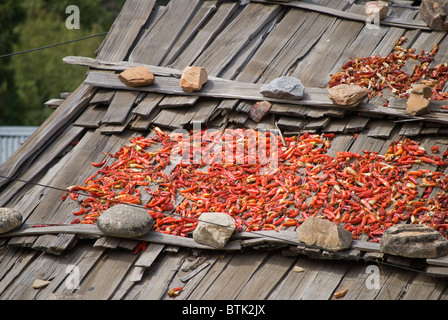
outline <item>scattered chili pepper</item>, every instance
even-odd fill
[[[178,296],[183,289],[183,287],[178,287],[176,288],[175,288],[168,290],[167,294],[169,295],[167,296],[174,297]]]
[[[353,233],[355,239],[365,233],[373,243],[379,241],[384,231],[401,220],[430,225],[448,238],[448,178],[444,172],[412,167],[424,163],[439,168],[446,167],[448,163],[436,155],[429,155],[420,143],[405,137],[392,142],[384,154],[364,150],[360,153],[341,151],[332,156],[328,155],[325,144],[331,136],[307,133],[295,136],[284,137],[284,143],[280,137],[269,137],[260,132],[253,130],[255,140],[251,141],[250,135],[243,129],[227,130],[218,133],[205,130],[191,133],[190,139],[174,139],[158,128],[154,136],[131,138],[129,144],[120,148],[115,154],[105,154],[116,162],[102,167],[82,185],[67,187],[69,198],[80,203],[80,209],[72,213],[78,217],[72,223],[94,224],[103,211],[119,203],[142,205],[155,220],[154,231],[188,238],[198,223],[198,219],[203,212],[225,212],[235,219],[238,232],[243,231],[272,230],[276,231],[297,227],[310,216],[318,216],[342,225],[345,229]],[[277,146],[271,150],[278,159],[278,167],[265,171],[261,160],[251,161],[251,150],[258,141],[265,141],[268,147]],[[185,145],[191,146],[196,141],[200,141],[200,150],[187,147],[186,161],[179,164],[169,173],[165,173],[165,167],[159,164],[170,164],[170,155],[183,150]],[[247,145],[238,164],[231,156],[223,154],[222,142],[230,142],[235,146],[240,142]],[[195,163],[194,158],[205,150],[206,156]],[[151,198],[143,203],[142,192],[147,193]],[[80,190],[89,195],[78,198],[76,193]],[[135,251],[144,250],[143,244],[139,244]],[[157,188],[149,189],[148,184],[157,184]],[[180,194],[184,199],[177,203]],[[215,161],[218,156],[223,161]]]
[[[408,98],[410,90],[413,84],[419,83],[424,83],[432,87],[432,93],[431,100],[448,100],[448,93],[443,92],[444,85],[448,80],[448,63],[441,63],[433,67],[429,68],[429,63],[432,62],[439,49],[436,43],[430,53],[423,50],[420,54],[416,54],[414,48],[407,49],[401,46],[405,42],[406,38],[402,36],[395,44],[394,50],[387,57],[375,56],[352,59],[341,67],[341,71],[331,75],[329,86],[332,87],[341,84],[355,84],[369,89],[371,98],[377,95],[382,95],[382,91],[386,88],[390,88],[395,95],[404,98]],[[412,73],[408,74],[401,70],[409,59],[421,62],[413,67]],[[388,102],[382,105],[387,106]]]

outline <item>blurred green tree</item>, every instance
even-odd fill
[[[3,0],[0,4],[0,55],[8,54],[13,50],[14,46],[19,40],[19,33],[18,26],[26,17],[25,12],[17,0]],[[16,122],[20,121],[19,115],[21,110],[13,110],[20,105],[20,103],[16,104],[19,99],[16,92],[14,77],[14,71],[11,65],[11,57],[5,57],[0,60],[0,124],[7,124],[9,121]]]
[[[51,114],[52,110],[44,106],[45,102],[52,98],[58,98],[61,92],[71,92],[84,80],[86,68],[66,65],[61,61],[64,57],[72,55],[95,57],[95,53],[105,36],[101,36],[33,52],[11,56],[5,64],[5,58],[0,60],[0,66],[6,65],[10,73],[6,73],[0,69],[0,125],[39,125]],[[15,29],[15,37],[7,40],[9,47],[4,48],[0,47],[0,54],[4,53],[17,52],[81,38],[92,35],[107,32],[124,4],[125,0],[24,0],[19,2],[12,0],[6,0],[7,3],[19,3],[14,5],[18,13],[22,13],[21,19],[11,18],[11,22],[5,22],[2,18],[0,9],[0,23],[5,23],[5,27],[0,29],[0,39],[3,39],[6,29]],[[80,14],[80,29],[67,29],[65,21],[71,15],[65,12],[68,5],[78,5]],[[8,87],[1,85],[9,78]],[[5,16],[10,16],[12,11],[7,10]]]

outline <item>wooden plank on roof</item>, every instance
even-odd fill
[[[300,105],[296,105],[292,106],[287,104],[273,103],[271,109],[270,108],[270,113],[285,115],[291,116],[302,117],[306,116],[308,109],[307,107]]]
[[[448,267],[448,255],[444,256],[443,256],[436,258],[426,259],[426,262],[431,265],[442,266]]]
[[[349,118],[349,122],[347,123],[346,128],[345,128],[347,132],[351,132],[362,131],[367,125],[370,120],[370,119],[366,117],[357,116],[353,116]]]
[[[109,251],[107,255],[98,260],[96,264],[85,278],[80,284],[80,288],[76,291],[86,299],[93,300],[106,300],[111,297],[120,284],[135,260],[136,260],[138,256],[133,254],[134,253],[124,250],[117,249]]]
[[[193,12],[193,15],[190,22],[184,27],[179,36],[174,43],[170,51],[160,64],[162,65],[169,65],[176,59],[186,46],[188,46],[197,34],[200,33],[207,22],[214,14],[217,10],[217,1],[215,0],[201,3],[199,8]]]
[[[310,51],[307,57],[298,63],[297,67],[291,75],[299,78],[305,86],[316,87],[324,87],[328,84],[330,72],[333,67],[335,62],[343,53],[346,49],[356,38],[360,31],[364,28],[365,24],[356,21],[344,20],[335,20],[324,32],[317,43]],[[348,9],[347,13],[364,10],[361,6],[354,4]]]
[[[59,234],[57,235],[43,235],[39,236],[33,244],[31,248],[35,250],[39,250],[56,255],[62,254],[71,244],[75,239],[74,235],[70,234]]]
[[[179,269],[184,259],[185,253],[181,251],[164,255],[156,268],[151,272],[147,272],[139,282],[130,289],[125,296],[124,299],[135,300],[160,300],[167,295],[167,291],[169,290],[168,286]]]
[[[90,102],[90,104],[110,104],[111,101],[114,96],[116,91],[115,90],[105,89],[100,89],[93,97]]]
[[[184,27],[189,21],[200,3],[200,0],[183,1],[185,0],[171,0],[167,6],[166,10],[160,18],[147,33],[142,36],[134,47],[129,57],[129,61],[149,64],[160,65],[165,57],[171,49],[175,41]],[[167,30],[167,26],[169,26],[169,30]]]
[[[280,253],[275,253],[267,258],[265,262],[255,272],[236,297],[239,300],[252,300],[250,299],[262,300],[267,299],[272,289],[277,285],[287,272],[291,270],[291,266],[295,263],[295,259],[281,255]]]
[[[298,300],[306,289],[312,283],[319,272],[319,268],[316,266],[321,263],[316,260],[313,260],[305,258],[299,258],[295,265],[303,268],[303,272],[295,272],[292,270],[287,274],[275,289],[274,291],[269,294],[269,299],[276,300],[291,299]]]
[[[135,263],[134,265],[140,267],[149,268],[154,262],[159,255],[165,247],[165,245],[163,244],[153,243],[149,243],[147,249],[143,252],[140,255],[138,259]]]
[[[422,273],[418,273],[409,285],[402,299],[405,300],[437,300],[442,294],[445,289],[446,285],[446,281],[441,281],[435,277],[432,277]]]
[[[124,5],[101,46],[99,51],[97,53],[98,59],[105,59],[115,61],[125,60],[130,49],[137,37],[141,29],[147,21],[153,9],[156,0],[129,0],[124,3]]]
[[[324,117],[319,119],[314,119],[307,122],[304,127],[304,130],[320,130],[324,128],[331,122],[331,118],[328,117]]]
[[[327,89],[315,88],[306,88],[302,100],[292,100],[273,98],[264,96],[259,92],[263,84],[247,83],[219,79],[213,80],[209,79],[203,86],[201,90],[190,93],[183,90],[179,85],[178,79],[171,77],[160,77],[151,85],[133,88],[129,87],[119,80],[116,75],[97,72],[90,72],[85,81],[85,83],[100,87],[112,88],[119,90],[154,92],[169,94],[191,96],[201,96],[208,97],[253,100],[257,101],[264,100],[286,104],[310,106],[326,108],[327,107],[336,107],[328,97]]]
[[[104,118],[105,115],[107,111],[107,107],[103,105],[98,105],[92,104],[88,106],[88,107],[75,121],[73,124],[74,126],[83,127],[89,129],[94,129],[98,128],[100,123]]]
[[[14,288],[14,283],[21,274],[23,273],[26,266],[38,256],[42,253],[33,250],[29,250],[7,246],[2,248],[2,258],[0,261],[0,273],[2,280],[0,283],[0,296],[3,300],[6,294]]]
[[[102,134],[119,134],[123,132],[129,125],[131,123],[132,123],[137,116],[129,112],[126,118],[122,124],[106,124],[102,126],[99,130],[100,130]]]
[[[375,298],[375,300],[396,300],[401,296],[411,279],[415,276],[414,272],[407,270],[402,269],[400,273],[392,273],[385,281],[383,285],[382,283],[381,289],[378,294]]]
[[[370,122],[370,128],[368,134],[369,137],[385,138],[389,137],[396,124],[394,122],[387,120],[377,120]]]
[[[208,101],[204,100],[206,101],[200,101],[195,107],[196,111],[190,121],[191,124],[195,123],[202,124],[207,124],[210,118],[216,107],[217,103],[218,102],[212,101]]]
[[[238,81],[251,82],[257,81],[263,73],[266,68],[270,66],[270,61],[275,61],[275,57],[285,48],[292,37],[297,31],[306,19],[306,13],[301,10],[289,10],[279,23],[277,23],[271,32],[267,35],[265,40],[261,44],[259,48],[244,67],[241,73],[237,76]]]
[[[108,249],[116,249],[118,246],[121,240],[120,238],[112,237],[101,237],[93,243],[93,247],[100,247]]]
[[[420,131],[420,135],[432,135],[434,136],[440,134],[438,133],[442,133],[441,130],[445,128],[433,127],[429,127],[423,126]]]
[[[254,273],[263,263],[268,253],[260,252],[246,252],[248,253],[234,255],[225,268],[208,288],[201,298],[202,299],[234,300],[250,279]]]
[[[316,119],[324,117],[326,114],[327,113],[325,109],[309,108],[307,113],[306,116],[310,118]]]
[[[151,124],[151,120],[148,117],[138,116],[130,123],[130,129],[133,130],[140,131],[144,131],[148,130]]]
[[[341,119],[332,119],[330,123],[324,128],[323,127],[322,132],[336,133],[340,133],[345,131],[346,126],[350,119],[351,118],[345,118]]]
[[[287,130],[300,130],[304,127],[306,122],[304,119],[288,116],[281,116],[278,121],[277,124],[280,128]]]
[[[229,79],[233,79],[237,78],[240,73],[247,63],[252,57],[259,49],[277,22],[277,18],[273,18],[265,23],[256,34],[254,34],[242,48],[238,51],[236,51],[236,54],[233,59],[229,59],[230,63],[224,66],[221,72],[217,73],[222,78]],[[257,78],[257,74],[253,74],[254,79]],[[271,54],[274,55],[276,51],[272,51]],[[264,63],[268,65],[269,60]],[[225,50],[228,48],[222,48]]]
[[[205,49],[222,29],[236,9],[238,8],[238,4],[235,2],[223,2],[219,4],[218,9],[206,24],[187,45],[188,45],[171,65],[175,66],[180,69],[183,69],[188,66],[193,64],[198,55]]]
[[[201,54],[195,62],[195,65],[202,66],[206,66],[209,75],[218,76],[221,71],[227,66],[236,55],[246,44],[250,42],[251,38],[256,34],[279,12],[280,8],[278,5],[268,6],[259,4],[249,3],[242,11],[223,31],[218,34],[214,40]],[[227,50],[222,50],[222,48],[227,48]],[[253,17],[257,17],[255,20]]]
[[[186,110],[182,110],[177,108],[170,108],[168,109],[164,109],[160,110],[158,114],[154,118],[152,121],[153,125],[159,126],[171,129],[175,129],[182,128],[187,124],[188,124],[194,115],[195,111],[191,107]]]
[[[340,71],[340,67],[350,60],[352,58],[366,57],[379,54],[376,50],[381,50],[382,56],[386,56],[394,50],[395,43],[404,33],[406,29],[390,27],[392,28],[372,28],[364,27],[353,41],[340,56],[329,73],[332,74],[336,73]],[[390,8],[388,15],[391,16],[402,16],[408,18],[412,18],[416,15],[415,11],[402,8]],[[384,50],[388,47],[388,51]]]
[[[305,290],[298,290],[294,293],[298,299],[300,295],[300,299],[307,300],[328,300],[332,297],[335,292],[336,288],[339,284],[348,270],[349,266],[344,263],[339,263],[335,261],[329,261],[319,268],[318,274],[314,277],[313,282],[309,284]],[[299,292],[303,292],[298,296]]]
[[[146,117],[147,117],[152,114],[152,113],[159,104],[161,100],[165,97],[161,94],[155,93],[150,93],[146,95],[146,96],[132,111],[133,114],[140,115]]]
[[[419,135],[422,128],[422,125],[418,122],[404,122],[402,126],[399,134],[405,136],[412,137],[410,136],[415,136]]]
[[[57,234],[64,233],[99,237],[108,235],[103,233],[94,225],[83,225],[61,224],[52,226],[39,228],[27,227],[6,233],[0,235],[0,237],[5,237],[50,234]],[[133,238],[133,239],[176,246],[182,246],[192,248],[213,250],[214,248],[209,246],[197,243],[192,238],[182,237],[151,231],[142,237]],[[234,250],[239,251],[241,247],[236,239],[235,241],[229,241],[226,245],[223,250],[233,251]]]
[[[195,104],[199,98],[200,97],[194,96],[173,96],[167,95],[169,96],[165,96],[160,102],[159,105],[161,108],[176,107],[180,107],[191,106]]]
[[[373,300],[378,293],[381,287],[380,284],[384,282],[384,279],[390,270],[389,268],[385,270],[382,268],[378,278],[372,278],[371,273],[369,267],[371,266],[378,267],[374,264],[357,264],[351,266],[338,285],[334,291],[339,292],[349,289],[348,290],[344,297],[339,298],[338,300]],[[372,283],[373,280],[379,280],[378,288],[375,287],[377,283]],[[336,299],[332,295],[331,300]]]
[[[385,140],[381,138],[373,137],[369,136],[368,133],[370,131],[364,130],[358,134],[358,138],[354,139],[353,143],[348,151],[363,154],[362,150],[367,150],[375,152],[380,152],[384,144]]]
[[[366,19],[365,14],[355,13],[348,12],[318,5],[312,3],[300,1],[293,1],[291,2],[282,3],[283,5],[298,8],[314,11],[344,19],[348,19],[365,23]],[[384,19],[380,21],[380,25],[398,27],[412,29],[419,29],[428,31],[432,30],[428,26],[423,20],[417,19],[405,19],[390,17],[389,16]],[[278,2],[271,1],[267,0],[250,0],[253,2],[265,3],[269,3],[273,4]]]
[[[289,39],[285,45],[279,48],[276,56],[268,65],[260,76],[258,82],[263,83],[269,82],[280,75],[291,75],[300,60],[305,57],[320,39],[322,35],[327,29],[337,18],[317,13],[311,13],[297,9],[293,9],[284,19],[297,17],[300,23],[295,23],[300,26],[291,36],[287,35]],[[343,1],[335,1],[321,0],[320,3],[327,6],[338,8],[343,10],[347,8],[349,2]],[[264,50],[271,50],[268,47]],[[290,23],[287,19],[284,21]]]
[[[107,109],[107,111],[101,123],[110,124],[123,124],[126,120],[134,105],[134,103],[138,96],[140,92],[129,90],[130,91],[123,90],[121,91],[117,91],[110,104]]]

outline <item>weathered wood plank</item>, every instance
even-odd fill
[[[107,111],[107,107],[101,104],[98,105],[92,104],[88,106],[88,107],[73,124],[75,126],[83,127],[89,129],[94,129],[98,128]]]
[[[116,91],[114,90],[104,89],[100,89],[93,97],[90,102],[90,104],[106,104],[106,105],[110,104],[111,101],[114,96]],[[70,57],[66,57],[69,58],[70,60]]]
[[[214,15],[217,10],[217,0],[213,1],[201,2],[199,7],[193,12],[191,20],[180,33],[179,36],[173,44],[170,51],[164,58],[160,64],[163,65],[169,65],[176,59],[186,46],[188,46],[198,33],[201,33],[207,21]]]
[[[149,268],[153,263],[165,247],[165,245],[157,243],[149,243],[147,249],[142,253],[141,254],[138,259],[135,263],[134,265],[140,267]]]
[[[97,240],[95,242],[93,245],[93,247],[99,247],[107,249],[116,249],[118,246],[121,240],[120,238],[110,237],[109,237],[105,236],[107,237],[101,237]]]
[[[185,252],[181,251],[164,255],[157,267],[152,270],[145,272],[141,281],[135,283],[135,284],[124,297],[125,300],[160,300],[167,295],[167,291],[169,290],[168,286],[179,269],[185,257]]]
[[[317,13],[311,13],[298,9],[293,9],[284,19],[291,17],[296,16],[300,22],[295,24],[300,26],[295,33],[287,37],[290,38],[286,44],[278,49],[278,53],[275,58],[268,65],[261,76],[259,77],[258,82],[263,83],[269,82],[280,75],[293,75],[294,70],[298,67],[298,62],[304,59],[308,61],[309,57],[305,58],[313,47],[318,44],[322,36],[331,25],[336,21],[335,17],[330,16]],[[318,1],[323,5],[345,10],[350,3],[346,1],[332,1],[323,0]],[[306,79],[303,79],[303,83],[307,86]]]
[[[107,111],[102,120],[101,123],[110,124],[123,124],[126,120],[134,105],[134,103],[140,93],[137,91],[130,91],[123,90],[121,91],[117,91],[115,95],[107,109]]]
[[[112,26],[110,30],[97,53],[98,59],[106,59],[114,61],[118,61],[125,60],[130,49],[144,24],[146,23],[152,11],[154,5],[156,1],[154,0],[131,0],[126,2]]]
[[[180,69],[183,69],[188,66],[191,65],[200,54],[211,42],[222,29],[239,5],[234,2],[223,2],[225,3],[220,3],[217,11],[210,20],[196,35],[187,45],[187,46],[182,53],[171,65],[176,66]]]
[[[369,118],[365,117],[356,116],[352,116],[346,126],[345,130],[348,132],[353,132],[362,131],[366,126],[370,120]]]
[[[407,270],[401,269],[401,271],[392,273],[391,274],[382,285],[380,290],[374,300],[397,300],[400,298],[408,284],[415,275],[415,273]]]
[[[295,259],[289,257],[285,257],[278,253],[268,257],[264,263],[254,272],[253,276],[245,285],[236,297],[237,300],[263,300],[267,298],[270,292],[280,281],[285,274],[290,270],[292,265],[295,263]]]
[[[3,246],[0,250],[2,257],[0,261],[0,274],[2,281],[0,281],[0,298],[4,300],[5,291],[9,291],[13,289],[13,284],[20,275],[35,258],[42,253],[32,250],[28,250],[21,248],[16,248],[8,246]]]
[[[370,268],[377,268],[377,265],[373,264],[351,264],[349,269],[334,291],[339,292],[349,289],[348,290],[344,297],[339,298],[338,300],[373,300],[378,293],[381,287],[381,283],[384,283],[386,277],[383,270],[378,274],[372,275]],[[332,295],[331,300],[336,299]],[[372,277],[377,276],[379,277]]]
[[[313,88],[306,88],[303,98],[300,100],[290,100],[266,97],[259,92],[262,84],[248,83],[243,83],[235,81],[221,80],[210,80],[203,86],[201,90],[191,93],[185,91],[179,86],[178,79],[169,77],[159,77],[153,85],[134,88],[130,88],[120,81],[116,75],[107,74],[96,72],[91,72],[86,78],[85,83],[100,87],[111,88],[121,90],[130,90],[190,96],[201,96],[208,97],[253,100],[257,101],[262,100],[266,100],[274,102],[297,105],[308,105],[318,107],[335,107],[332,101],[328,97],[327,89]]]
[[[407,288],[406,292],[402,298],[404,300],[437,300],[441,296],[447,285],[447,282],[435,277],[431,277],[423,273],[419,273]]]
[[[110,298],[132,266],[132,263],[137,259],[137,255],[133,255],[133,253],[126,250],[117,249],[110,251],[100,259],[97,262],[80,284],[80,288],[76,292],[88,300],[106,300]],[[108,276],[104,276],[106,273]]]
[[[108,236],[103,233],[94,225],[63,225],[59,225],[37,228],[27,227],[6,233],[0,235],[0,237],[22,236],[27,235],[57,234],[62,233],[93,236]],[[200,244],[196,242],[191,238],[182,237],[151,231],[142,237],[133,238],[136,240],[140,240],[177,246],[183,246],[200,249],[215,249],[209,246]],[[241,250],[238,240],[228,242],[224,250]]]
[[[200,3],[199,0],[184,1],[182,0],[175,0],[169,2],[164,13],[148,32],[144,34],[137,44],[134,47],[129,56],[129,61],[150,64],[159,65],[171,49],[180,32],[189,21],[192,15]],[[170,36],[166,37],[166,27],[170,25],[169,30]]]
[[[202,296],[202,299],[209,299],[232,300],[236,298],[239,293],[250,279],[255,271],[259,268],[267,256],[267,253],[255,252],[246,252],[248,253],[234,255],[225,268],[213,282]]]
[[[314,11],[334,16],[339,18],[362,22],[365,23],[366,19],[365,15],[358,13],[353,13],[344,11],[322,6],[307,2],[297,1],[291,1],[293,2],[282,3],[283,5],[290,6],[297,8],[305,9]],[[429,31],[431,30],[428,26],[423,20],[417,19],[405,19],[390,17],[389,16],[380,21],[380,25],[388,26],[405,28],[410,29],[417,29]],[[279,3],[267,0],[250,0],[254,2],[265,3]]]
[[[426,259],[426,262],[431,265],[442,266],[448,267],[448,256],[441,256],[443,257],[428,259]]]
[[[370,137],[383,138],[388,138],[390,135],[395,126],[395,123],[391,121],[385,120],[376,120],[370,122],[370,129],[368,133],[369,138]]]
[[[299,62],[292,75],[299,78],[305,86],[316,87],[326,87],[330,78],[329,74],[338,58],[342,55],[348,46],[355,40],[359,33],[364,28],[365,23],[347,20],[335,20],[333,24],[326,29],[319,41],[310,51],[306,59]],[[358,12],[365,9],[358,5],[353,5],[345,12],[348,14],[354,10]]]
[[[200,55],[194,63],[199,66],[207,66],[207,71],[209,75],[218,76],[220,72],[224,69],[245,45],[250,42],[251,38],[256,34],[280,11],[279,5],[267,6],[259,4],[249,3],[243,10],[223,31],[218,34],[214,40]],[[257,20],[252,18],[257,16]],[[222,48],[227,48],[227,50],[222,50]]]

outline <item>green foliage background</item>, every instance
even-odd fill
[[[95,57],[95,52],[106,36],[101,36],[42,50],[0,59],[0,125],[21,125],[38,126],[51,114],[52,110],[44,106],[45,102],[53,98],[59,98],[61,92],[72,92],[85,78],[87,68],[63,64],[62,59],[67,56],[75,55],[80,56]],[[31,49],[84,37],[109,31],[111,25],[123,6],[124,0],[0,0],[0,55]],[[70,14],[65,13],[67,5],[77,5],[80,10],[80,29],[67,29],[65,23]]]

